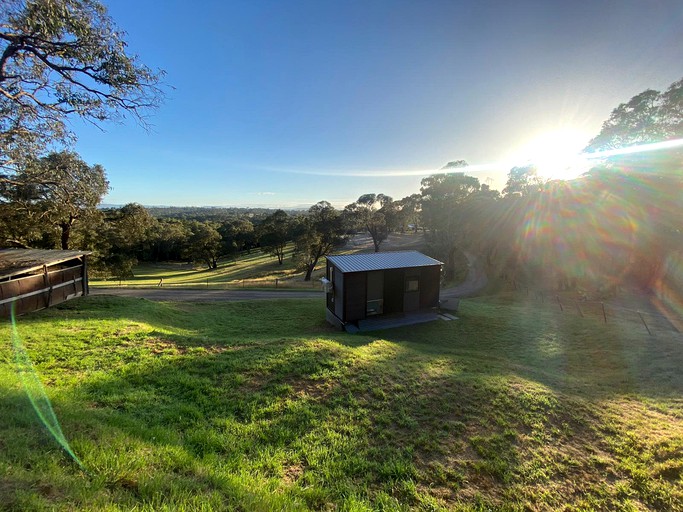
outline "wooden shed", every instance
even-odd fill
[[[0,253],[0,317],[10,317],[13,303],[15,314],[21,314],[45,308],[88,293],[87,256],[90,252],[69,250],[7,249],[2,249]]]
[[[355,324],[368,318],[385,315],[414,313],[435,308],[439,305],[441,262],[416,251],[397,251],[368,254],[336,255],[328,256],[326,277],[323,281],[327,290],[326,298],[327,302],[326,315],[328,322],[343,329],[350,324]]]

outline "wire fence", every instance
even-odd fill
[[[235,280],[227,282],[216,282],[209,279],[205,281],[196,281],[185,283],[169,283],[165,282],[155,283],[148,282],[138,283],[131,281],[122,280],[118,281],[114,280],[98,281],[90,283],[92,287],[121,288],[170,288],[222,290],[255,289],[311,290],[321,290],[321,282],[317,279],[307,280],[277,279],[253,279]]]
[[[677,322],[672,317],[672,313],[658,311],[654,304],[649,302],[639,309],[616,304],[609,300],[591,300],[581,297],[572,297],[562,293],[546,291],[532,290],[523,286],[517,288],[513,293],[537,304],[547,309],[553,309],[562,313],[566,314],[592,318],[605,323],[613,323],[624,324],[628,323],[637,324],[650,336],[654,336],[656,332],[681,332],[677,326]]]

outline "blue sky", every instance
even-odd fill
[[[276,206],[301,207],[325,199],[340,207],[367,192],[384,193],[397,198],[419,191],[420,172],[436,171],[450,160],[465,159],[471,164],[510,163],[532,141],[558,130],[573,132],[575,146],[596,133],[613,108],[646,88],[662,89],[683,76],[683,5],[679,1],[473,2],[403,1],[182,1],[113,0],[107,4],[114,20],[128,35],[129,48],[151,67],[164,69],[170,89],[165,103],[152,118],[153,130],[148,133],[133,122],[104,126],[104,132],[74,121],[73,127],[80,138],[75,148],[90,163],[101,163],[107,170],[112,189],[104,202],[118,204],[137,202],[148,205]],[[499,171],[480,171],[475,174],[501,188],[506,171],[498,164]]]

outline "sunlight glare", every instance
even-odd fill
[[[589,142],[591,136],[584,132],[572,129],[565,129],[540,134],[511,155],[509,159],[510,167],[529,165],[535,165],[541,178],[566,180],[575,178],[588,170],[586,161],[581,152]]]

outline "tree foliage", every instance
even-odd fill
[[[305,272],[304,280],[308,282],[320,258],[331,253],[334,248],[342,245],[345,241],[345,231],[341,216],[337,210],[327,201],[320,201],[309,208],[308,215],[304,218],[300,227],[300,232],[295,241],[295,256],[299,265]]]
[[[259,237],[261,248],[264,252],[276,256],[279,264],[282,265],[284,260],[284,252],[287,244],[291,239],[291,232],[292,224],[289,216],[284,210],[276,210],[274,213],[265,218],[259,227]]]
[[[72,229],[76,223],[87,217],[97,216],[96,209],[109,187],[104,169],[99,165],[89,165],[76,154],[71,152],[50,153],[46,156],[28,163],[26,168],[16,175],[17,180],[25,185],[18,185],[13,182],[0,183],[0,197],[5,203],[5,208],[18,216],[14,225],[14,232],[9,238],[19,239],[23,238],[27,245],[32,243],[30,233],[38,231],[44,233],[52,228],[58,231],[60,249],[69,249]],[[39,183],[32,176],[41,176]]]
[[[526,196],[540,190],[543,184],[543,180],[539,177],[536,167],[532,165],[518,167],[513,167],[508,174],[506,185],[502,192],[504,196],[515,195]]]
[[[429,229],[429,240],[432,252],[438,257],[443,258],[446,264],[444,270],[445,278],[449,279],[453,277],[458,244],[462,239],[464,219],[462,213],[462,205],[469,196],[480,189],[479,180],[462,172],[436,174],[425,178],[421,181],[422,209],[423,224]],[[461,159],[458,163],[459,168],[468,165]]]
[[[95,124],[131,116],[144,124],[147,113],[158,106],[163,96],[159,86],[162,73],[151,69],[139,62],[138,58],[127,50],[123,32],[112,21],[103,5],[95,0],[3,0],[0,12],[0,168],[5,169],[0,179],[12,181],[14,172],[21,169],[27,160],[42,152],[43,148],[54,142],[68,143],[74,136],[67,124],[68,118],[78,117]],[[41,183],[40,174],[31,177]]]
[[[388,195],[371,193],[362,195],[353,203],[346,206],[344,212],[350,228],[355,230],[362,229],[368,232],[372,239],[375,252],[379,252],[381,243],[387,239],[389,232],[390,222],[395,220],[395,212],[393,206],[393,199]]]
[[[190,235],[188,236],[185,252],[185,256],[189,259],[196,262],[202,262],[207,265],[208,269],[212,270],[217,268],[221,247],[221,237],[219,233],[212,223],[194,221],[189,224]]]
[[[649,89],[644,91],[631,98],[628,102],[618,105],[603,124],[600,133],[591,140],[586,150],[593,151],[615,149],[640,144],[656,142],[673,139],[683,138],[683,79],[671,84],[665,92]]]

